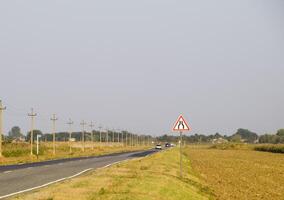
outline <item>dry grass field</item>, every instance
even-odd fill
[[[200,148],[197,146],[193,146],[186,149],[186,154],[189,158],[191,162],[191,166],[194,172],[213,192],[218,200],[284,200],[284,154],[279,154],[254,151],[249,148],[241,150],[222,150],[216,149]]]
[[[71,180],[62,182],[43,189],[15,197],[12,199],[19,200],[68,200],[72,199],[81,200],[207,200],[212,199],[208,188],[202,186],[197,178],[189,172],[191,172],[188,158],[184,157],[184,169],[185,175],[183,179],[179,179],[179,164],[178,149],[176,148],[169,151],[164,151],[160,153],[149,156],[150,157],[136,159],[111,166],[112,167],[97,170]]]
[[[187,146],[184,150],[183,160],[184,170],[184,178],[180,180],[179,173],[179,153],[178,148],[171,149],[145,158],[141,158],[115,165],[111,167],[94,171],[80,177],[50,186],[37,191],[15,197],[12,199],[25,200],[65,200],[69,199],[88,200],[112,200],[112,199],[125,200],[214,200],[284,200],[284,154],[279,154],[255,151],[250,147],[246,148],[233,146],[236,149],[225,149],[225,150],[210,148],[206,145]]]
[[[91,142],[86,142],[85,147],[85,152],[82,151],[82,142],[76,142],[72,143],[72,153],[70,154],[69,150],[69,146],[68,142],[56,142],[56,155],[53,155],[53,146],[51,142],[45,142],[40,144],[40,150],[38,158],[36,155],[30,156],[30,145],[27,143],[12,144],[8,144],[4,145],[3,152],[4,157],[0,157],[0,165],[15,164],[35,162],[55,159],[75,157],[88,156],[93,156],[111,153],[131,151],[140,150],[145,149],[150,147],[148,146],[125,146],[121,143],[108,143],[110,144],[102,143],[94,143],[94,148],[93,150]],[[34,146],[34,153],[36,152],[35,145]]]

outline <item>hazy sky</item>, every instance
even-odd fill
[[[209,133],[233,134],[239,127],[247,128],[260,133],[273,132],[284,126],[284,0],[206,0],[194,1],[154,0],[72,1],[68,0],[54,1],[16,1],[1,1],[0,10],[0,98],[7,107],[5,114],[5,132],[14,125],[18,125],[25,131],[30,127],[30,118],[26,116],[32,106],[38,114],[35,127],[49,133],[51,126],[50,118],[52,113],[58,114],[58,130],[66,130],[66,122],[70,116],[76,123],[74,129],[80,131],[80,120],[92,121],[109,128],[121,128],[140,133],[148,133],[158,135],[171,132],[172,125],[181,112],[192,127],[191,133]]]

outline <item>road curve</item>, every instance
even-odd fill
[[[68,159],[64,159],[55,161],[49,161],[37,163],[27,164],[22,165],[0,166],[0,199],[2,199],[24,192],[39,188],[70,178],[72,178],[85,172],[90,170],[99,168],[104,167],[117,162],[130,159],[139,157],[143,157],[156,152],[156,150],[152,149],[151,150],[137,151],[135,152],[119,153],[101,156],[85,158]]]

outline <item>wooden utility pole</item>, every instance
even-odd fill
[[[115,139],[115,133],[113,128],[112,133],[112,138],[113,142],[112,140],[113,144],[115,141],[114,137]]]
[[[71,154],[72,153],[71,140],[72,136],[71,138],[72,134],[72,126],[74,123],[70,118],[69,121],[67,123],[69,126],[69,153]]]
[[[53,141],[53,154],[54,156],[56,152],[55,149],[55,139],[56,141],[55,136],[55,122],[59,119],[55,117],[57,116],[54,114],[53,114],[51,119],[50,119],[52,122],[52,127]]]
[[[94,125],[92,121],[91,121],[90,125],[89,125],[91,129],[91,138],[92,146],[92,150],[94,150],[94,143],[93,130]]]
[[[3,111],[6,110],[6,107],[3,107],[2,102],[0,99],[0,157],[2,157],[2,138],[4,133],[3,132]]]
[[[33,108],[31,108],[31,113],[30,113],[27,115],[31,117],[31,126],[30,141],[30,154],[33,155],[33,139],[34,125],[34,120],[35,116],[37,116],[36,112],[35,114]]]
[[[118,129],[117,128],[118,133],[117,137],[118,136],[117,140],[119,144],[120,141],[120,130]]]
[[[106,142],[108,146],[108,141],[109,143],[108,138],[108,134],[109,130],[107,128],[106,131]]]
[[[139,138],[140,140],[138,133],[137,135],[137,146],[139,146],[139,141],[140,143]]]
[[[99,128],[100,140],[100,145],[102,142],[102,136],[101,132],[102,126],[97,127]]]
[[[82,127],[82,147],[83,153],[85,150],[85,137],[84,132],[85,134],[85,128],[86,122],[83,120],[80,124]]]

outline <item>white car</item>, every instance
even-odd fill
[[[157,144],[155,148],[155,149],[160,150],[162,150],[162,146],[159,144]]]

